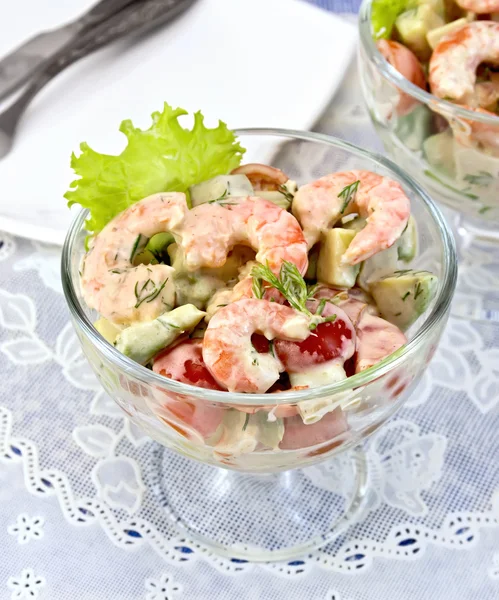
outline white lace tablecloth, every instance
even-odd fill
[[[0,599],[81,600],[232,600],[238,598],[252,600],[487,600],[499,599],[499,324],[474,324],[451,318],[439,350],[411,401],[369,442],[368,453],[372,476],[370,497],[362,521],[325,549],[289,563],[261,565],[220,558],[174,535],[150,486],[150,466],[159,447],[132,426],[98,384],[83,357],[69,321],[59,278],[60,249],[0,235]],[[364,111],[353,67],[346,85],[316,128],[346,138],[360,145],[380,148]],[[497,290],[499,256],[486,249],[477,253],[467,275],[471,296]],[[317,485],[329,485],[328,468],[320,465],[307,471]]]

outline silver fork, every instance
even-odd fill
[[[197,0],[142,0],[142,2],[130,5],[125,8],[88,32],[67,44],[48,61],[41,64],[25,90],[5,111],[0,114],[0,159],[5,157],[11,150],[18,124],[27,106],[38,92],[53,78],[63,70],[78,60],[116,40],[131,34],[138,35],[171,20],[189,8]]]
[[[0,99],[4,99],[28,81],[38,67],[79,34],[96,25],[120,11],[136,0],[101,0],[76,20],[55,29],[38,34],[25,42],[0,60]]]

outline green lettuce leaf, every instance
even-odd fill
[[[417,0],[372,0],[371,17],[374,39],[390,39],[396,18],[405,11],[417,6]]]
[[[227,173],[238,166],[245,151],[238,142],[233,132],[221,120],[216,128],[209,129],[204,124],[204,118],[200,112],[195,112],[193,129],[183,128],[178,122],[179,117],[188,113],[180,108],[174,109],[165,102],[163,111],[152,113],[152,127],[146,130],[135,128],[130,120],[123,121],[119,129],[127,138],[128,144],[119,156],[97,153],[84,142],[80,145],[81,155],[72,154],[71,166],[79,178],[70,184],[70,189],[65,195],[69,207],[76,203],[90,210],[90,217],[86,223],[89,232],[97,233],[113,218],[132,204],[153,193],[172,191],[185,192],[192,185],[221,174]]]

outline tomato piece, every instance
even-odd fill
[[[202,342],[199,340],[190,340],[164,351],[154,360],[153,370],[162,375],[180,382],[189,384],[208,389],[218,390],[222,390],[207,368],[203,360],[202,353]]]
[[[251,338],[252,345],[258,353],[268,353],[269,351],[270,343],[268,339],[264,336],[260,334],[253,334]]]
[[[308,338],[301,342],[293,342],[282,340],[275,340],[275,346],[276,354],[283,364],[287,372],[300,372],[310,366],[323,363],[340,357],[347,358],[344,346],[355,346],[352,342],[354,334],[352,325],[341,319],[337,319],[333,322],[328,322],[318,325]]]
[[[297,416],[285,419],[285,429],[283,438],[279,446],[283,450],[294,450],[317,445],[332,440],[337,436],[345,432],[348,428],[348,424],[344,413],[340,408],[336,408],[335,410],[323,416],[320,420],[313,424],[305,425],[301,417]],[[329,446],[328,450],[333,446]]]

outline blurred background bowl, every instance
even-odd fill
[[[499,116],[476,112],[438,98],[419,87],[404,77],[382,56],[373,37],[371,18],[372,0],[364,0],[361,6],[359,16],[360,43],[359,48],[359,69],[363,95],[371,118],[388,154],[423,186],[430,190],[436,200],[444,203],[464,216],[464,227],[482,237],[499,241]]]

